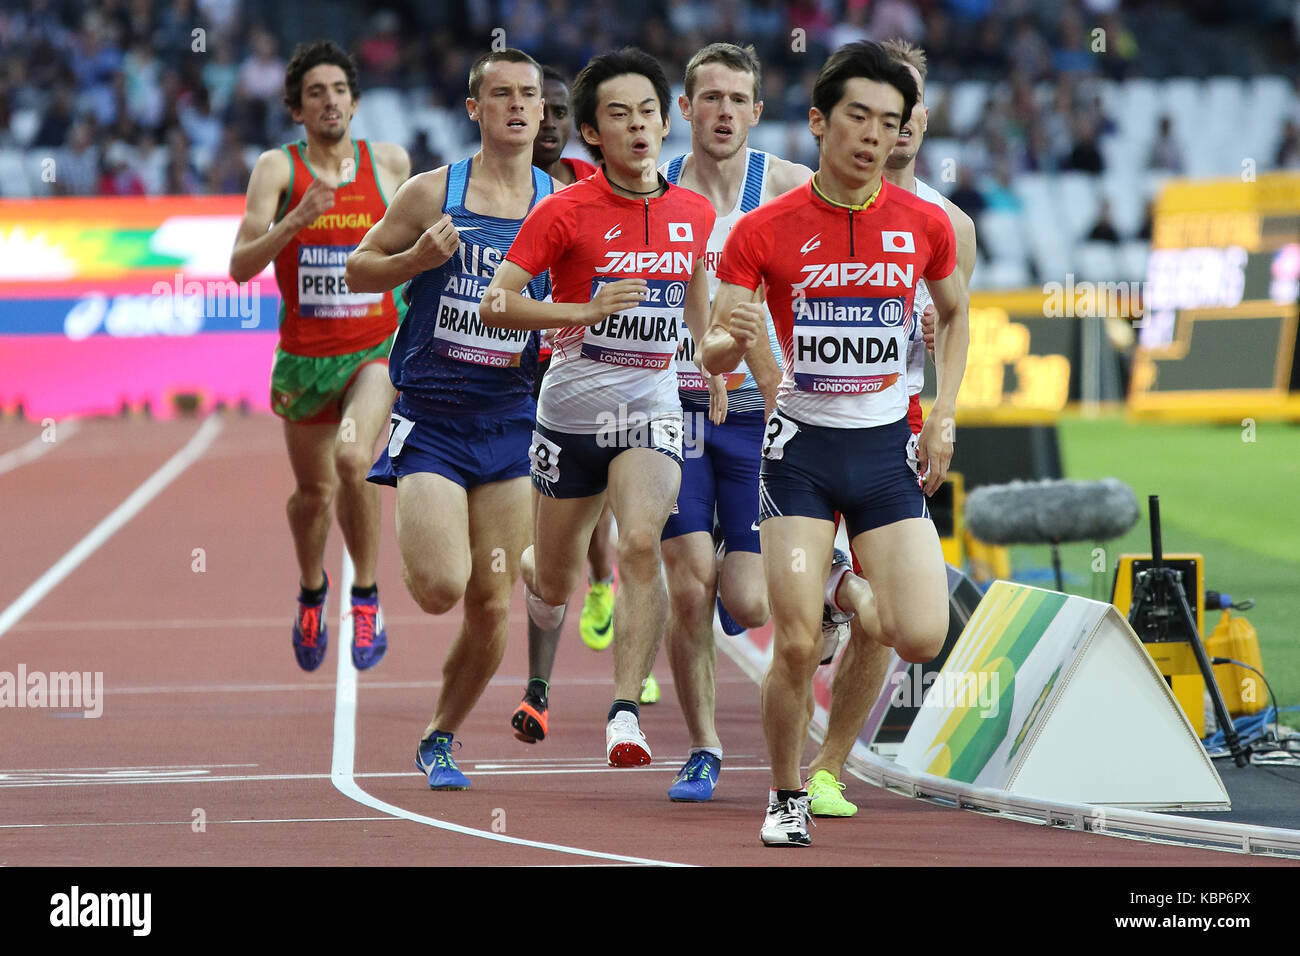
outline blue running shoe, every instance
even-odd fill
[[[694,751],[677,775],[668,792],[670,799],[675,802],[703,802],[711,800],[721,770],[721,759],[705,751]]]
[[[459,769],[451,755],[453,735],[440,733],[436,734],[420,742],[415,763],[418,769],[427,775],[430,789],[437,790],[468,790],[471,782]]]
[[[297,615],[294,622],[292,639],[295,655],[299,666],[305,671],[311,672],[318,668],[324,659],[328,644],[328,631],[324,616],[325,599],[328,591],[329,579],[326,573],[324,577],[325,584],[320,602],[313,604],[305,604],[299,601]]]
[[[353,597],[351,611],[353,619],[352,658],[356,670],[365,670],[376,666],[386,653],[388,642],[382,614],[377,598],[361,598]]]
[[[727,611],[720,597],[716,600],[716,604],[719,620],[725,633],[730,636],[736,636],[745,632],[746,628],[743,627],[736,622]]]

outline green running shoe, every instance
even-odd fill
[[[614,602],[612,584],[604,582],[594,582],[590,586],[585,598],[579,624],[580,635],[584,643],[593,650],[600,651],[608,648],[613,639],[612,619]]]
[[[819,817],[853,817],[858,811],[858,807],[845,799],[842,794],[846,784],[840,783],[828,770],[818,770],[805,786],[809,797],[809,810],[812,815]]]
[[[648,677],[643,681],[639,703],[643,705],[650,705],[658,702],[660,695],[659,684],[651,672]]]

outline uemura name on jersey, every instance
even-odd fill
[[[687,283],[679,280],[645,279],[648,289],[646,297],[634,310],[611,314],[584,331],[582,352],[585,357],[604,363],[632,367],[663,369],[668,367],[678,349]],[[612,275],[598,275],[592,280],[592,298],[596,296],[603,285],[616,280]]]

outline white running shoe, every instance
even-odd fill
[[[801,796],[788,798],[784,803],[773,803],[768,806],[764,824],[760,831],[761,842],[766,846],[809,846],[811,842],[808,830],[808,823],[811,819],[808,794],[804,792]]]
[[[637,716],[630,711],[620,711],[607,723],[607,758],[610,766],[619,767],[632,767],[650,764],[652,755],[644,734],[640,728]]]
[[[836,621],[828,608],[824,608],[821,630],[823,642],[819,666],[829,664],[842,644],[848,637],[850,633],[850,626],[847,620]]]

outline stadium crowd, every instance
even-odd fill
[[[738,38],[753,42],[764,65],[765,123],[788,132],[766,146],[797,162],[814,163],[814,142],[803,127],[812,77],[828,52],[851,39],[901,37],[925,46],[930,66],[930,148],[917,170],[979,219],[985,211],[1023,210],[1012,181],[1023,174],[1108,173],[1117,156],[1133,165],[1132,175],[1206,172],[1186,169],[1194,141],[1156,91],[1134,135],[1113,98],[1106,107],[1101,84],[1143,78],[1276,74],[1286,93],[1270,99],[1256,169],[1300,168],[1299,4],[1258,0],[1251,3],[1013,0],[648,0],[642,18],[611,17],[604,5],[586,0],[445,0],[399,3],[375,13],[350,0],[285,0],[266,9],[235,0],[6,0],[0,12],[0,194],[9,195],[240,194],[260,150],[299,137],[281,100],[284,64],[295,43],[318,34],[352,38],[363,91],[389,94],[359,118],[373,137],[379,125],[409,150],[416,173],[457,157],[477,135],[463,113],[464,77],[475,53],[504,40],[573,75],[595,53],[633,42],[659,58],[670,76],[679,76],[689,55],[711,39]],[[1120,228],[1093,210],[1076,238],[1141,239],[1146,226],[1140,211],[1150,189],[1134,201],[1117,202]],[[1236,164],[1223,157],[1213,173],[1234,175]],[[961,157],[949,174],[937,167],[945,155]],[[431,117],[421,124],[405,120],[407,114]]]

